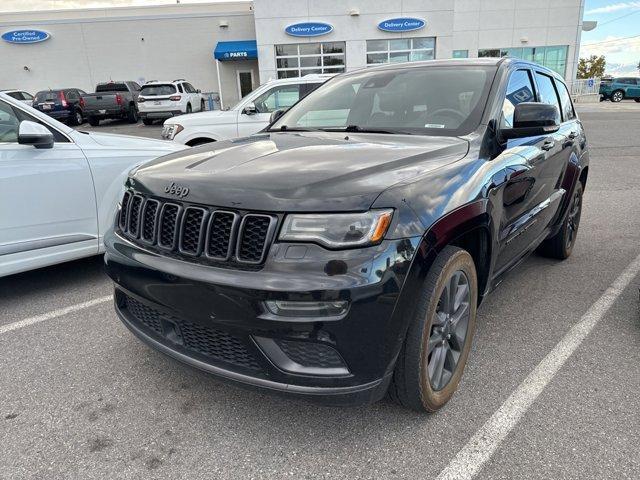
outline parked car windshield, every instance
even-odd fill
[[[496,67],[470,66],[441,67],[437,66],[414,66],[394,69],[370,70],[334,78],[310,94],[290,109],[272,126],[270,130],[320,129],[325,130],[364,131],[434,135],[459,135],[470,133],[478,126]]]
[[[144,85],[141,89],[140,94],[144,96],[155,96],[170,95],[176,93],[176,87],[171,84],[155,84],[151,85]]]
[[[111,92],[128,92],[126,84],[122,83],[108,83],[106,84],[101,84],[97,85],[96,89],[96,93]]]
[[[38,92],[35,97],[35,101],[37,102],[52,101],[56,101],[58,97],[58,93],[54,91],[41,91],[43,92]]]

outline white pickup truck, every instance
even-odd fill
[[[288,108],[334,75],[309,75],[305,77],[275,80],[262,85],[247,95],[237,104],[229,110],[220,110],[184,115],[174,118],[167,119],[164,123],[162,138],[191,146],[228,139],[250,135],[261,130],[269,124],[271,114],[275,111]]]

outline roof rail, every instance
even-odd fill
[[[173,82],[182,81],[186,81],[184,78],[181,78],[173,80]]]

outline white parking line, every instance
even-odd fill
[[[19,329],[45,321],[54,319],[70,313],[85,309],[93,306],[113,300],[113,296],[109,295],[66,307],[43,314],[28,318],[12,323],[6,325],[0,326],[0,335]]]
[[[607,312],[617,299],[640,271],[640,254],[620,275],[553,349],[536,367],[501,406],[473,436],[438,476],[437,480],[452,479],[472,479],[489,459],[563,365],[589,334],[597,323]]]

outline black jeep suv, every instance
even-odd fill
[[[371,402],[388,393],[403,405],[419,410],[436,411],[451,398],[461,378],[474,334],[477,306],[513,267],[536,249],[556,259],[568,258],[575,244],[588,168],[586,138],[562,78],[539,65],[511,59],[475,59],[388,65],[336,76],[282,114],[264,131],[250,137],[210,144],[165,156],[130,173],[114,229],[105,236],[107,271],[115,283],[115,307],[124,324],[145,343],[183,362],[240,383],[339,404]]]

